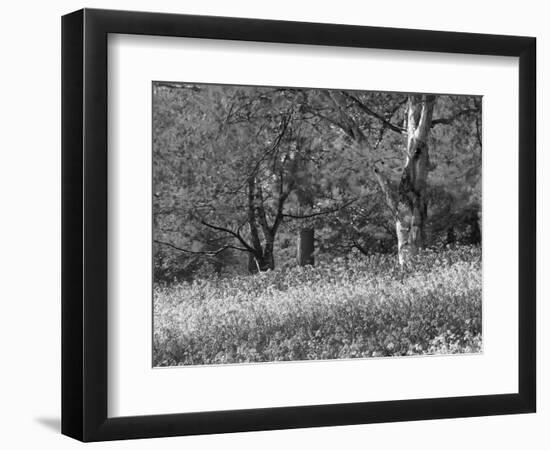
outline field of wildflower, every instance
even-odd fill
[[[311,266],[280,269],[253,275],[203,279],[175,284],[157,284],[153,294],[154,317],[153,366],[168,366],[371,357],[480,352],[482,343],[481,249],[477,247],[460,247],[441,251],[426,251],[408,268],[399,268],[393,255],[351,256]]]

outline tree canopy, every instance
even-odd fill
[[[213,271],[222,274],[260,271],[314,261],[313,257],[329,259],[357,251],[366,254],[397,252],[396,212],[391,209],[391,198],[410,206],[408,230],[420,222],[414,220],[420,198],[422,246],[440,246],[480,242],[481,168],[482,145],[481,130],[481,97],[289,88],[228,86],[154,82],[153,87],[153,227],[155,280],[191,279]],[[426,120],[426,138],[418,138],[414,148],[410,147],[412,125],[420,126]],[[312,241],[301,249],[312,254],[296,259],[300,239]],[[424,165],[411,165],[422,153]],[[423,180],[416,172],[426,170]]]

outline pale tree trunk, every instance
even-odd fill
[[[398,257],[399,264],[403,266],[408,260],[410,256],[410,249],[408,239],[409,235],[409,231],[408,227],[401,222],[398,218],[395,223],[396,233],[397,237]]]
[[[425,236],[425,226],[427,215],[427,201],[426,197],[427,179],[430,167],[428,140],[435,100],[435,96],[409,96],[407,119],[407,152],[406,163],[399,188],[399,199],[405,212],[405,221],[408,221],[408,237],[407,241],[410,253],[414,256],[424,244]],[[404,260],[405,255],[401,255]]]
[[[397,238],[399,263],[403,265],[407,263],[411,256],[415,255],[424,244],[427,213],[427,202],[426,195],[428,174],[431,168],[429,157],[428,139],[431,126],[435,96],[429,95],[411,95],[408,100],[407,113],[407,136],[405,165],[399,185],[397,198],[393,193],[380,169],[375,168],[375,172],[388,204],[394,216]]]

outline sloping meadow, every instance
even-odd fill
[[[155,366],[163,366],[376,357],[480,352],[482,340],[482,292],[481,251],[480,247],[462,247],[438,252],[427,250],[406,269],[398,268],[393,255],[354,256],[312,266],[270,271],[254,275],[199,280],[189,283],[155,286],[153,295],[154,309],[154,324],[153,361]]]

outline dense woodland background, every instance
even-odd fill
[[[351,254],[395,254],[402,264],[424,247],[436,250],[460,244],[477,245],[481,240],[481,112],[482,98],[473,96],[431,95],[384,92],[208,85],[162,82],[153,84],[153,164],[154,278],[156,282],[190,281],[213,275],[228,276],[316,263]]]

